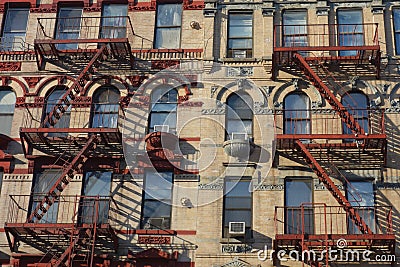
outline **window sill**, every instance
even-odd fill
[[[255,62],[259,61],[255,58],[221,58],[220,61],[223,62],[229,63],[232,62]]]
[[[254,240],[256,239],[252,238],[247,239],[239,240],[234,237],[230,237],[232,238],[220,238],[220,243],[223,244],[246,244],[253,243],[256,241]]]

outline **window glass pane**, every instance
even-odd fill
[[[226,209],[251,209],[252,205],[251,200],[251,198],[247,198],[239,197],[241,198],[235,197],[226,197],[225,201],[225,205]]]
[[[182,6],[181,4],[158,4],[157,9],[157,25],[158,27],[163,26],[181,26]]]
[[[79,39],[82,12],[82,8],[78,7],[60,7],[58,15],[56,33],[56,39],[66,40],[67,39]],[[79,48],[77,43],[68,43],[66,44],[57,44],[57,49],[66,50],[75,49]]]
[[[104,17],[121,16],[127,16],[128,14],[128,6],[125,4],[104,4],[102,9],[103,15]],[[111,23],[104,23],[101,25],[125,25],[122,20],[110,20],[106,21]]]
[[[228,44],[230,49],[241,49],[239,48],[247,49],[251,49],[252,47],[252,39],[230,39]]]
[[[400,30],[400,10],[399,8],[395,8],[394,10],[393,8],[393,15],[394,29],[396,32]]]
[[[310,102],[308,96],[304,94],[289,94],[289,95],[285,97],[284,104],[285,111],[286,110],[305,110],[309,109],[309,104]],[[298,114],[297,111],[296,114]]]
[[[308,120],[286,120],[285,123],[285,134],[309,134],[310,132],[310,121]]]
[[[224,217],[225,226],[229,226],[229,222],[245,222],[246,227],[251,227],[251,221],[252,217],[251,210],[225,210],[225,219]]]
[[[179,28],[158,28],[156,31],[156,40],[155,44],[156,48],[179,48],[180,44],[180,33],[181,29]]]
[[[29,8],[9,8],[7,11],[5,23],[3,28],[1,50],[10,51],[19,51],[23,50],[23,47],[25,39],[27,24],[29,13]]]
[[[338,13],[338,24],[362,24],[362,11],[360,10],[338,10],[337,15]]]
[[[150,122],[150,127],[153,128],[155,124],[156,125],[167,125],[171,128],[176,128],[176,113],[171,113],[164,112],[160,113],[151,113]]]
[[[312,201],[312,181],[311,179],[307,180],[286,179],[285,184],[285,206],[291,206],[295,207],[299,206],[303,203],[311,203]]]
[[[231,137],[231,133],[235,132],[238,133],[246,133],[250,136],[252,136],[252,121],[233,120],[229,120],[227,124],[227,128],[226,130],[229,136],[228,137],[229,140]]]
[[[108,196],[110,195],[112,176],[112,172],[96,171],[91,171],[86,173],[84,183],[84,190],[83,192],[85,196]]]
[[[2,90],[0,88],[0,114],[13,114],[14,112],[16,100],[16,96],[14,92],[10,89]]]
[[[154,201],[146,200],[145,203],[143,213],[143,217],[148,218],[158,218],[165,217],[169,218],[170,216],[171,210],[171,206],[170,201],[162,201],[164,202],[158,201]]]

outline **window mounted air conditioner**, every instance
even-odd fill
[[[164,225],[164,218],[149,218],[146,223],[144,227],[144,229],[162,229]]]
[[[168,133],[169,131],[169,125],[154,125],[154,131],[157,132],[164,132]]]
[[[231,135],[231,139],[234,140],[248,140],[248,134],[246,133],[237,132],[233,132]]]
[[[245,233],[245,222],[229,222],[229,231],[228,231],[230,235],[244,235]]]

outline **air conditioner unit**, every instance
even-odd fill
[[[232,235],[244,235],[245,233],[245,222],[229,222],[229,234]]]
[[[248,134],[246,133],[237,132],[233,132],[231,135],[232,140],[247,140],[248,138]]]
[[[154,131],[157,132],[167,132],[168,134],[169,130],[169,125],[154,125]]]
[[[246,50],[237,50],[233,51],[233,57],[236,58],[246,58]]]

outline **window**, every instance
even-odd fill
[[[160,125],[167,125],[170,133],[175,133],[176,129],[176,124],[177,116],[176,112],[177,108],[178,93],[176,89],[173,89],[168,86],[163,87],[159,87],[152,93],[151,98],[152,106],[150,116],[149,128],[149,132],[155,132],[155,126]]]
[[[155,41],[154,48],[179,48],[180,46],[181,33],[182,13],[182,4],[157,4],[157,16],[155,37]]]
[[[224,194],[224,218],[223,229],[224,227],[223,236],[225,237],[229,237],[229,222],[245,222],[245,228],[246,230],[245,237],[250,239],[252,235],[251,231],[252,223],[252,203],[251,182],[251,178],[226,177],[225,181]]]
[[[249,58],[253,57],[253,25],[252,27],[253,19],[253,15],[249,13],[250,14],[236,13],[229,13],[228,40],[228,57],[233,58]]]
[[[62,169],[49,169],[34,175],[32,194],[33,193],[31,201],[32,205],[31,206],[31,212],[33,212],[36,208],[42,201],[53,185],[55,181],[59,178],[62,173]],[[59,204],[56,200],[51,206],[45,214],[39,221],[39,223],[57,223],[58,209]]]
[[[374,232],[376,231],[375,212],[374,206],[375,204],[373,185],[372,182],[364,181],[354,181],[350,183],[352,184],[347,184],[346,189],[347,194],[347,198],[352,205],[363,219],[370,229]],[[350,218],[348,221],[348,234],[362,234],[358,228]]]
[[[171,208],[173,181],[173,172],[157,172],[147,171],[145,174],[145,179],[143,196],[142,217],[142,228],[147,229],[170,229],[171,213]]]
[[[338,30],[338,40],[339,46],[361,46],[364,44],[363,35],[362,14],[362,10],[337,10]],[[339,56],[353,56],[357,55],[357,50],[351,50],[349,51],[340,51]]]
[[[80,34],[81,23],[82,9],[81,7],[60,7],[59,10],[57,19],[56,38],[61,40],[78,39]],[[57,49],[64,50],[73,50],[78,48],[78,43],[67,43],[65,44],[57,44]]]
[[[308,204],[313,202],[312,192],[313,194],[312,185],[312,179],[287,178],[285,181],[285,204],[286,208],[285,217],[285,228],[286,234],[301,234],[304,228],[304,232],[308,234],[314,234],[314,215],[313,208]],[[302,221],[302,212],[304,216],[304,226],[303,228]]]
[[[306,94],[302,93],[291,93],[285,97],[284,102],[284,134],[311,134],[310,107],[310,102],[309,98]]]
[[[350,92],[342,97],[342,103],[343,105],[355,119],[364,130],[367,134],[369,130],[368,109],[368,97],[361,92]],[[343,134],[353,134],[352,132],[344,122],[343,125]],[[355,139],[350,139],[346,141],[352,142]]]
[[[127,22],[128,6],[125,4],[104,4],[102,11],[101,30],[101,34],[100,38],[126,38],[126,26]]]
[[[11,130],[14,112],[16,100],[16,96],[14,92],[8,87],[0,87],[0,122],[2,126],[0,128],[0,134],[3,134],[9,136],[11,135]]]
[[[250,139],[253,135],[252,129],[253,127],[253,111],[252,113],[253,99],[247,94],[242,92],[238,94],[234,93],[229,96],[227,100],[227,108],[226,117],[227,115],[226,124],[226,131],[227,135],[226,138],[227,140],[232,138],[232,133],[246,133]]]
[[[300,47],[307,46],[308,43],[307,38],[307,10],[302,11],[302,10],[296,11],[292,10],[288,10],[283,13],[283,19],[282,17],[284,27],[283,28],[283,46],[288,47]]]
[[[46,100],[45,111],[43,118],[44,119],[51,112],[52,112],[58,101],[58,100],[62,98],[65,92],[66,88],[62,86],[56,86],[51,93],[47,96]],[[67,111],[64,112],[60,119],[54,126],[54,128],[69,128],[70,122],[71,106],[70,106]],[[48,137],[49,136],[65,136],[68,134],[64,133],[49,133]],[[44,126],[49,127],[49,124]]]
[[[81,199],[80,212],[80,216],[79,221],[83,223],[94,223],[95,221],[99,224],[103,224],[108,222],[109,204],[111,192],[112,172],[110,171],[90,171],[85,173],[82,196],[86,196]],[[97,215],[98,214],[97,218],[95,218],[96,213],[96,209],[98,209]],[[93,197],[98,197],[98,200],[97,200]]]
[[[114,87],[108,86],[103,86],[96,90],[93,96],[93,104],[91,112],[91,128],[117,128],[118,124],[119,110],[119,103],[120,93],[118,89]]]
[[[393,11],[393,19],[394,29],[395,47],[395,51],[396,55],[400,55],[400,8],[394,8]]]
[[[1,44],[1,50],[8,51],[23,51],[24,45],[26,34],[27,24],[29,13],[29,8],[8,8],[6,14],[3,28]]]

